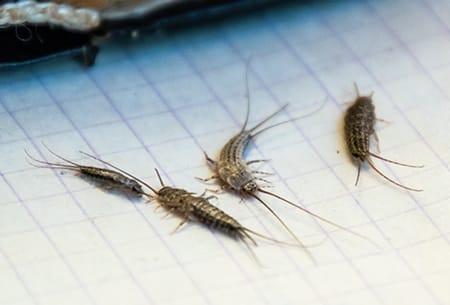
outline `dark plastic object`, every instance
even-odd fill
[[[119,7],[110,6],[99,10],[102,21],[99,27],[89,32],[72,31],[57,26],[28,24],[17,26],[12,26],[0,28],[0,40],[2,44],[0,52],[0,67],[21,65],[44,60],[59,56],[65,56],[70,55],[80,57],[86,66],[94,64],[98,48],[94,43],[95,39],[111,33],[131,31],[139,29],[153,30],[169,26],[192,23],[225,15],[231,12],[247,10],[272,2],[284,2],[280,0],[276,1],[265,0],[138,0],[134,3],[130,2],[117,2],[124,4]],[[1,4],[16,1],[0,1]],[[57,2],[65,2],[61,0]]]

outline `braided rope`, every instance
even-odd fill
[[[78,9],[68,5],[52,3],[50,2],[39,3],[29,0],[12,3],[8,3],[0,6],[0,27],[12,25],[18,25],[26,23],[37,24],[42,24],[47,23],[53,25],[57,25],[72,30],[87,31],[97,27],[100,23],[100,16],[97,11],[90,9]]]

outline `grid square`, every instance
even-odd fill
[[[128,198],[120,194],[116,194],[112,192],[104,191],[100,191],[94,187],[74,193],[74,196],[88,216],[91,218],[95,218],[119,213],[127,212],[132,210],[135,208],[133,206],[134,198]]]
[[[431,220],[423,216],[422,212],[418,210],[415,210],[410,212],[401,214],[380,222],[379,225],[381,229],[390,240],[394,247],[403,247],[435,238],[440,235],[439,233],[433,224]]]
[[[89,304],[90,300],[84,291],[80,288],[81,289],[77,289],[67,290],[61,293],[46,295],[38,297],[37,298],[42,304],[51,305],[70,305]]]
[[[50,105],[48,106],[37,107],[20,111],[14,113],[14,115],[20,125],[25,131],[29,136],[36,137],[49,134],[50,133],[70,131],[73,128],[70,122],[64,115],[56,105]]]
[[[335,177],[330,169],[317,170],[319,171],[310,172],[302,176],[297,177],[287,180],[287,183],[294,192],[298,194],[298,196],[302,198],[304,202],[311,202],[324,201],[347,193],[346,189],[342,185],[336,176]],[[327,192],[323,192],[323,185],[327,185]],[[320,184],[316,183],[321,180]]]
[[[391,34],[385,29],[381,27],[377,24],[373,24],[366,27],[356,29],[342,34],[342,38],[346,41],[346,43],[359,57],[363,58],[370,55],[381,52],[391,50],[389,49],[399,48],[399,44]]]
[[[392,49],[390,50],[384,51],[372,56],[367,57],[362,59],[362,62],[365,64],[376,79],[383,82],[386,82],[394,80],[398,78],[406,77],[413,74],[420,73],[420,68],[417,63],[406,51],[399,49]]]
[[[324,23],[320,17],[320,13],[315,6],[305,6],[293,3],[277,10],[268,10],[265,15],[266,15],[278,34],[284,37],[284,39],[295,44],[303,45],[324,39],[332,35],[332,33],[329,28]]]
[[[147,222],[146,222],[144,217],[137,212],[130,212],[132,213],[127,213],[103,217],[96,219],[96,224],[108,241],[114,244],[120,244],[152,237],[155,233]]]
[[[49,228],[46,230],[62,254],[66,255],[70,254],[83,252],[104,247],[105,243],[90,221],[84,221],[82,222],[75,223]]]
[[[418,59],[421,64],[427,68],[430,69],[441,67],[450,64],[450,55],[444,51],[450,47],[450,40],[447,32],[446,34],[433,37],[425,41],[422,41],[416,44],[411,47],[413,53]]]
[[[117,121],[121,118],[119,116],[108,102],[106,98],[102,96],[92,96],[86,98],[82,100],[63,103],[62,106],[65,112],[71,119],[78,128],[83,128],[101,124],[106,123]]]
[[[188,137],[188,134],[172,112],[163,112],[165,113],[156,114],[140,118],[130,120],[129,123],[139,136],[142,141],[146,144],[155,144],[167,142],[170,142],[177,139]]]
[[[18,278],[16,274],[11,268],[7,267],[0,267],[0,283],[1,287],[8,287],[0,295],[0,304],[16,304],[20,302],[28,299],[28,295],[25,287]]]
[[[118,259],[109,248],[99,248],[91,251],[70,255],[66,257],[68,262],[82,282],[86,284],[96,283],[108,281],[126,276],[127,274],[125,269],[123,268]]]
[[[146,79],[152,83],[159,83],[182,77],[191,76],[193,72],[186,60],[173,45],[173,41],[169,38],[163,38],[159,39],[154,37],[149,38],[144,38],[140,40],[140,43],[132,46],[129,51],[131,58],[142,70]]]
[[[307,73],[307,72],[303,66],[292,53],[290,50],[283,50],[275,52],[268,54],[264,54],[263,56],[259,56],[257,60],[252,61],[252,68],[255,74],[261,79],[264,84],[268,85],[276,83],[280,83],[293,78],[296,78]]]
[[[233,23],[227,23],[223,25],[224,35],[231,46],[237,50],[241,55],[242,57],[247,58],[252,55],[261,54],[282,49],[283,47],[282,43],[278,40],[276,34],[270,30],[269,26],[262,17],[251,17],[244,20],[237,20]],[[261,44],[265,46],[265,48],[261,48]]]
[[[21,140],[19,141],[12,142],[7,145],[0,145],[0,171],[4,174],[13,171],[21,170],[30,168],[30,165],[26,161],[22,154],[18,154],[17,152],[21,152],[25,149],[31,153],[34,153],[34,150],[31,150],[32,146],[30,142],[26,140]]]
[[[164,304],[193,295],[197,291],[194,285],[187,275],[178,266],[177,267],[164,269],[165,277],[158,277],[151,273],[137,275],[137,277],[142,284],[146,292],[151,295],[153,300],[158,304]],[[173,293],[173,287],[177,287],[177,294]],[[159,287],[159,289],[155,289],[155,287]]]
[[[305,44],[302,43],[298,44],[293,44],[291,46],[304,62],[315,71],[331,69],[336,65],[339,65],[353,60],[353,56],[346,48],[338,38],[332,36]]]
[[[368,212],[375,221],[389,218],[393,216],[402,214],[415,209],[416,207],[414,202],[411,198],[406,199],[404,194],[398,191],[398,189],[393,187],[380,186],[359,191],[356,195],[356,197],[361,206]],[[384,200],[380,203],[380,198],[389,198],[389,200]]]
[[[120,91],[124,89],[132,88],[138,86],[144,85],[146,82],[142,74],[135,65],[131,62],[126,60],[121,60],[123,61],[116,62],[112,65],[99,65],[95,67],[92,71],[92,75],[95,80],[95,85],[101,88],[105,91],[112,92],[108,94],[113,95],[115,91]]]
[[[80,221],[86,219],[86,217],[76,204],[70,195],[64,194],[65,195],[60,195],[27,201],[26,205],[37,220],[43,226],[50,226]]]
[[[435,17],[419,6],[412,5],[407,8],[407,10],[402,12],[393,18],[386,18],[383,20],[401,40],[410,43],[416,41],[421,40],[425,37],[430,37],[444,34],[445,30]],[[421,21],[421,26],[417,27],[417,20]],[[414,28],[414,31],[410,30]]]
[[[450,301],[450,295],[448,292],[447,286],[447,282],[448,276],[447,278],[446,270],[443,270],[443,272],[424,277],[424,281],[432,292],[435,297],[443,304],[449,303]]]
[[[128,268],[138,277],[143,276],[150,276],[160,270],[163,272],[167,268],[173,267],[177,264],[175,259],[168,248],[162,243],[160,239],[155,236],[123,243],[117,246],[117,250],[123,259]]]
[[[277,173],[284,177],[294,177],[302,175],[309,172],[313,172],[313,171],[322,169],[326,166],[322,161],[306,142],[302,142],[297,144],[289,145],[268,152],[264,154],[264,157],[269,159],[271,163],[277,168]],[[298,156],[293,160],[288,159],[288,156],[294,155]]]
[[[39,146],[35,146],[33,150],[39,149],[39,153],[32,153],[32,155],[38,159],[45,159],[51,162],[57,161],[58,158],[49,151],[47,150],[46,146],[51,149],[54,153],[67,159],[73,161],[78,162],[82,156],[78,151],[90,152],[91,150],[89,145],[83,137],[83,135],[80,131],[76,130],[71,131],[42,136],[36,144],[40,144]]]
[[[0,206],[0,234],[8,234],[20,232],[28,230],[33,230],[37,228],[37,227],[31,216],[28,213],[19,203],[14,203],[12,204],[4,205]]]
[[[370,285],[378,286],[385,285],[395,282],[400,282],[413,279],[415,275],[411,271],[403,260],[394,253],[381,253],[379,254],[365,257],[355,260],[354,264],[365,277]],[[380,266],[389,266],[393,266],[390,268],[380,268]]]
[[[306,270],[306,273],[314,286],[318,289],[321,294],[326,295],[331,295],[335,294],[339,291],[345,290],[349,291],[353,290],[361,289],[364,287],[364,283],[355,271],[347,264],[330,264],[332,265],[320,266],[316,269]],[[332,286],[326,283],[333,283]],[[336,280],[338,276],[340,280]]]
[[[123,90],[116,92],[110,96],[111,101],[122,115],[126,118],[134,117],[139,116],[143,116],[151,114],[161,113],[167,111],[167,108],[161,99],[157,94],[154,89],[146,85],[126,90]]]
[[[21,265],[34,262],[57,258],[58,253],[55,250],[50,242],[46,237],[42,231],[30,231],[28,232],[20,233],[2,237],[0,239],[0,246],[13,265]]]
[[[172,108],[176,108],[189,105],[207,102],[213,99],[213,97],[209,90],[207,86],[198,75],[193,75],[188,77],[182,77],[174,79],[165,82],[157,83],[154,86],[155,88],[168,103]]]
[[[366,71],[362,65],[357,62],[351,61],[353,62],[340,62],[333,66],[333,68],[325,70],[317,71],[317,76],[326,86],[329,92],[329,94],[337,99],[339,104],[349,100],[348,93],[352,91],[350,100],[354,98],[354,91],[352,82],[356,80],[359,87],[363,88],[368,85],[372,85],[373,83],[372,77]],[[342,96],[344,92],[347,92],[346,96]]]
[[[206,262],[202,262],[190,264],[186,266],[186,270],[197,284],[207,291],[210,291],[229,286],[233,285],[235,283],[244,282],[245,278],[236,265],[232,264],[230,257],[216,257],[210,259]],[[212,270],[210,269],[217,265],[227,265],[228,271],[220,276],[206,277],[203,276],[207,270]]]
[[[339,32],[344,32],[358,28],[362,28],[369,27],[376,22],[376,18],[373,13],[367,5],[365,1],[352,0],[347,2],[339,3],[331,8],[331,9],[326,11],[324,16],[327,21],[332,28]]]
[[[152,157],[149,153],[145,148],[140,148],[138,149],[132,149],[124,151],[120,151],[116,153],[105,155],[100,156],[101,159],[108,162],[121,169],[145,181],[148,177],[154,174],[153,170],[156,166],[155,162]]]
[[[202,34],[202,41],[197,43],[196,42],[192,43],[193,42],[186,43],[188,40],[181,42],[179,46],[182,52],[187,55],[192,63],[201,70],[212,69],[219,67],[225,66],[231,63],[239,60],[238,57],[230,46],[223,40],[219,38],[210,38],[206,39]]]
[[[0,180],[0,194],[2,194],[2,196],[0,198],[0,206],[2,205],[6,205],[8,204],[17,202],[18,200],[16,196],[13,191],[4,180]]]
[[[297,298],[301,295],[304,300],[310,304],[317,298],[318,294],[305,279],[301,277],[297,272],[293,274],[286,274],[286,276],[276,276],[273,278],[268,279],[259,281],[257,286],[268,302],[272,304],[279,302],[286,303],[286,304],[299,302]],[[296,293],[293,293],[293,287],[289,283],[293,282],[298,283],[295,287]],[[281,293],[277,293],[278,290]]]
[[[221,100],[226,98],[243,100],[246,94],[245,69],[245,62],[238,62],[219,68],[213,69],[215,70],[205,71],[203,74],[206,81],[209,87],[216,97],[217,95]],[[254,90],[251,89],[255,88],[255,80],[253,77],[249,77],[249,84],[250,96]],[[255,56],[255,60],[257,60]]]
[[[450,252],[450,248],[445,240],[439,239],[423,242],[422,243],[400,250],[405,259],[412,267],[419,276],[423,276],[450,269],[450,263],[448,259]],[[425,256],[428,259],[424,259]]]
[[[41,169],[33,169],[31,170],[23,171],[6,174],[6,178],[10,183],[16,192],[21,195],[22,200],[27,200],[35,198],[44,197],[64,193],[65,189],[56,175],[50,171],[44,171]],[[30,177],[34,177],[36,179],[30,179]],[[27,181],[27,183],[23,183],[23,181]]]
[[[33,79],[28,81],[17,84],[11,84],[0,91],[1,93],[1,101],[8,110],[12,112],[20,110],[26,108],[34,107],[52,103],[51,97],[49,95],[40,83]]]
[[[443,0],[437,1],[428,1],[424,0],[422,1],[421,1],[423,5],[431,15],[439,19],[439,20],[443,26],[447,27],[447,29],[450,28],[450,5],[447,1]]]
[[[385,305],[393,305],[405,302],[405,304],[415,305],[432,304],[434,301],[429,293],[423,285],[417,280],[408,282],[397,283],[390,285],[385,286],[377,287],[375,289],[382,299]],[[413,292],[415,293],[404,293],[407,292]]]
[[[204,157],[202,151],[196,144],[194,140],[190,138],[185,139],[168,142],[153,146],[152,148],[152,152],[158,162],[161,166],[166,172],[175,171],[191,168],[203,165],[205,164]],[[181,156],[179,151],[182,147],[183,153]],[[188,162],[185,160],[189,160]]]
[[[450,233],[450,224],[447,220],[446,214],[447,215],[448,215],[450,204],[449,205],[450,201],[448,197],[441,202],[436,203],[425,208],[426,211],[430,216],[433,220],[436,225],[440,228],[440,230],[447,234]]]
[[[128,128],[126,124],[119,122],[120,123],[115,123],[92,127],[83,130],[83,133],[96,152],[100,154],[118,151],[124,151],[122,150],[137,148],[141,146],[139,142],[136,138],[132,131]]]
[[[198,105],[183,109],[178,110],[177,114],[180,118],[183,125],[189,128],[189,132],[196,135],[218,131],[230,126],[234,126],[231,121],[229,115],[224,108],[220,105],[216,103],[209,103],[205,105]]]
[[[53,99],[57,101],[62,101],[86,98],[93,95],[97,95],[101,93],[94,83],[90,80],[89,76],[85,73],[79,73],[65,72],[63,73],[59,73],[52,75],[48,75],[40,78],[45,89],[47,89]]]
[[[59,292],[66,289],[76,288],[78,284],[76,280],[71,273],[68,268],[61,259],[53,259],[49,260],[41,261],[30,264],[17,266],[17,268],[20,275],[28,286],[32,294],[42,295]]]
[[[93,296],[95,300],[98,304],[121,305],[125,304],[134,305],[140,305],[149,304],[150,301],[148,301],[145,295],[137,286],[134,281],[127,277],[111,281],[105,281],[98,284],[94,286],[89,286],[88,289]],[[154,290],[154,286],[150,288]]]
[[[420,108],[424,100],[431,100],[436,101],[442,99],[442,95],[434,83],[425,74],[415,74],[417,75],[412,75],[407,78],[400,79],[382,84],[385,90],[386,90],[393,101],[395,101],[395,105],[402,110],[408,110],[412,108]],[[410,89],[414,87],[414,91]]]

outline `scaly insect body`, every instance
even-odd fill
[[[244,155],[252,138],[264,131],[268,129],[291,121],[284,121],[265,128],[256,132],[254,131],[278,114],[288,106],[286,104],[270,115],[250,129],[246,129],[249,116],[249,107],[247,110],[247,115],[246,120],[240,132],[231,138],[222,148],[220,152],[218,161],[213,160],[205,153],[206,160],[216,174],[213,178],[217,178],[223,187],[230,189],[243,196],[248,195],[254,196],[260,189],[256,180],[263,180],[253,175],[258,171],[252,171],[247,165],[265,160],[261,160],[245,161]]]
[[[271,128],[309,116],[322,108],[324,103],[316,110],[310,113],[290,120],[284,121],[259,129],[263,125],[286,108],[287,104],[283,106],[278,110],[264,119],[253,127],[249,129],[246,128],[248,123],[250,110],[250,100],[248,97],[247,102],[247,110],[245,122],[239,133],[232,137],[222,148],[217,162],[204,153],[207,161],[209,165],[215,174],[206,180],[216,179],[223,188],[231,190],[243,197],[253,197],[263,205],[282,225],[302,248],[306,249],[296,235],[275,212],[272,208],[258,196],[258,193],[263,193],[276,198],[308,214],[347,232],[374,243],[367,238],[340,225],[326,219],[274,193],[262,189],[257,181],[260,180],[264,181],[264,179],[257,177],[253,174],[260,172],[249,169],[249,165],[253,163],[265,161],[266,160],[259,160],[245,161],[244,155],[251,140],[263,132]],[[247,97],[248,95],[248,84],[247,86]],[[309,252],[306,253],[312,258]]]
[[[251,133],[247,131],[242,131],[242,132],[233,137],[222,149],[215,168],[218,178],[222,181],[224,186],[244,195],[248,193],[254,193],[257,191],[258,187],[256,180],[257,179],[252,172],[243,158],[244,153],[251,139]]]
[[[211,204],[209,200],[215,196],[204,197],[204,195],[196,196],[191,192],[185,190],[164,185],[158,170],[155,169],[156,173],[162,187],[158,190],[140,179],[121,169],[109,163],[89,154],[83,153],[117,170],[132,179],[137,181],[151,190],[153,194],[144,193],[147,197],[157,202],[170,213],[180,216],[182,220],[176,228],[175,231],[179,229],[185,223],[192,220],[196,221],[204,225],[228,235],[243,242],[249,249],[248,240],[256,246],[256,243],[250,234],[254,235],[269,241],[286,245],[295,246],[292,244],[277,240],[254,231],[241,225],[237,220],[220,209]]]
[[[178,225],[180,226],[188,220],[191,219],[224,233],[236,239],[241,240],[249,239],[252,243],[257,244],[246,232],[247,229],[244,227],[235,219],[210,203],[208,197],[196,196],[186,190],[164,186],[157,193],[155,198],[161,206],[170,211],[183,217],[183,221]]]
[[[370,146],[370,137],[375,133],[374,126],[376,119],[374,110],[375,109],[371,99],[363,96],[357,98],[353,105],[349,107],[344,118],[345,124],[345,136],[347,140],[350,153],[353,157],[363,161],[367,158]]]
[[[345,139],[349,153],[358,162],[358,171],[355,186],[358,183],[362,164],[366,161],[377,173],[390,182],[405,189],[413,191],[421,191],[421,190],[405,186],[393,180],[385,175],[376,167],[371,158],[372,157],[383,160],[387,162],[407,167],[420,168],[420,166],[405,164],[382,157],[370,151],[370,140],[373,135],[378,143],[378,138],[375,131],[376,116],[372,98],[372,94],[368,96],[360,96],[360,94],[357,86],[355,83],[355,87],[357,94],[357,98],[347,110],[344,119],[344,131]]]
[[[88,178],[95,182],[99,182],[99,186],[103,188],[129,191],[135,194],[140,195],[144,193],[141,185],[135,180],[130,178],[119,172],[108,169],[90,166],[85,166],[74,162],[64,158],[47,148],[49,152],[66,163],[55,163],[38,160],[31,156],[27,151],[26,153],[30,159],[39,164],[30,164],[36,167],[45,168],[67,170],[73,171],[84,177]]]

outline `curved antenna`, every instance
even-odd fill
[[[43,142],[40,143],[51,153],[51,154],[57,158],[66,162],[73,165],[78,167],[83,166],[79,164],[69,160],[65,158],[60,155],[59,155],[53,151]]]
[[[377,244],[367,237],[347,228],[320,216],[303,207],[300,206],[282,197],[281,196],[262,189],[257,189],[261,192],[274,197],[281,200],[286,203],[310,215],[319,219],[320,220],[329,224],[346,232],[356,236],[367,241],[378,248],[380,247]]]
[[[251,235],[247,232],[253,233],[252,231],[247,229],[244,227],[243,226],[241,230],[239,230],[240,234],[242,234],[241,237],[245,237],[249,239],[247,240],[250,240],[254,246],[258,246],[258,245]]]
[[[154,169],[156,173],[160,183],[163,188],[165,185],[159,172],[157,168],[154,168]]]
[[[418,192],[424,191],[421,189],[417,189],[406,186],[399,183],[388,177],[378,169],[370,158],[367,158],[368,164],[381,176],[390,182],[398,186],[407,190]]]
[[[357,94],[357,98],[362,97],[360,93],[360,91],[356,82],[353,82],[355,90]],[[371,91],[371,93],[366,97],[369,97],[371,99],[373,98],[374,92],[375,91]]]
[[[265,123],[277,115],[286,108],[289,104],[290,103],[287,103],[282,106],[276,111],[264,119],[260,122],[255,125],[255,126],[248,130],[249,133],[253,132],[254,130],[258,128]]]
[[[309,116],[314,114],[322,109],[325,105],[328,99],[328,96],[327,96],[317,109],[314,110],[306,114],[287,120],[268,126],[251,135],[252,139],[253,138],[265,131],[274,127],[276,127],[287,123],[296,121],[303,118],[309,117]]]
[[[356,187],[359,181],[361,169],[362,164],[363,163],[359,162],[358,167],[356,181],[355,180],[355,185]]]
[[[256,195],[251,193],[247,193],[251,196],[261,203],[262,203],[265,208],[269,210],[269,211],[281,224],[297,242],[300,247],[301,248],[306,252],[309,258],[313,261],[316,266],[318,264],[308,249],[299,239],[296,235],[285,223],[275,212],[272,208],[266,204],[263,200]]]
[[[247,127],[249,119],[250,111],[250,99],[249,80],[248,76],[249,72],[250,64],[252,57],[250,56],[246,61],[246,69],[245,76],[246,88],[247,106],[246,115],[244,123],[241,129],[241,132],[245,130]]]
[[[415,165],[403,163],[396,161],[385,158],[375,154],[371,152],[368,152],[370,156],[374,157],[381,160],[394,164],[407,167],[416,168],[422,168],[425,166],[421,165]]]
[[[297,247],[298,247],[298,244],[295,244],[284,241],[279,240],[275,238],[270,237],[252,230],[245,227],[243,227],[242,230],[243,230],[254,235],[271,242],[288,246]],[[309,245],[308,247],[310,247]]]
[[[256,242],[247,234],[243,233],[244,235],[245,236],[240,236],[240,240],[244,243],[245,246],[248,250],[251,256],[255,261],[258,265],[262,266],[262,265],[256,254],[248,242],[245,237],[246,237],[256,246],[257,246]]]
[[[154,194],[158,194],[158,191],[147,183],[133,175],[132,174],[125,171],[112,164],[97,157],[85,152],[81,151],[79,152],[84,155],[94,159],[117,170],[118,171],[132,178],[149,188]]]
[[[356,82],[353,82],[354,87],[358,98],[361,97],[359,88]]]
[[[80,167],[81,166],[75,165],[71,165],[55,163],[39,160],[35,158],[25,149],[24,150],[24,151],[28,157],[29,158],[35,162],[36,162],[43,165],[37,165],[32,163],[27,160],[28,163],[32,166],[39,168],[61,169],[78,171]]]

